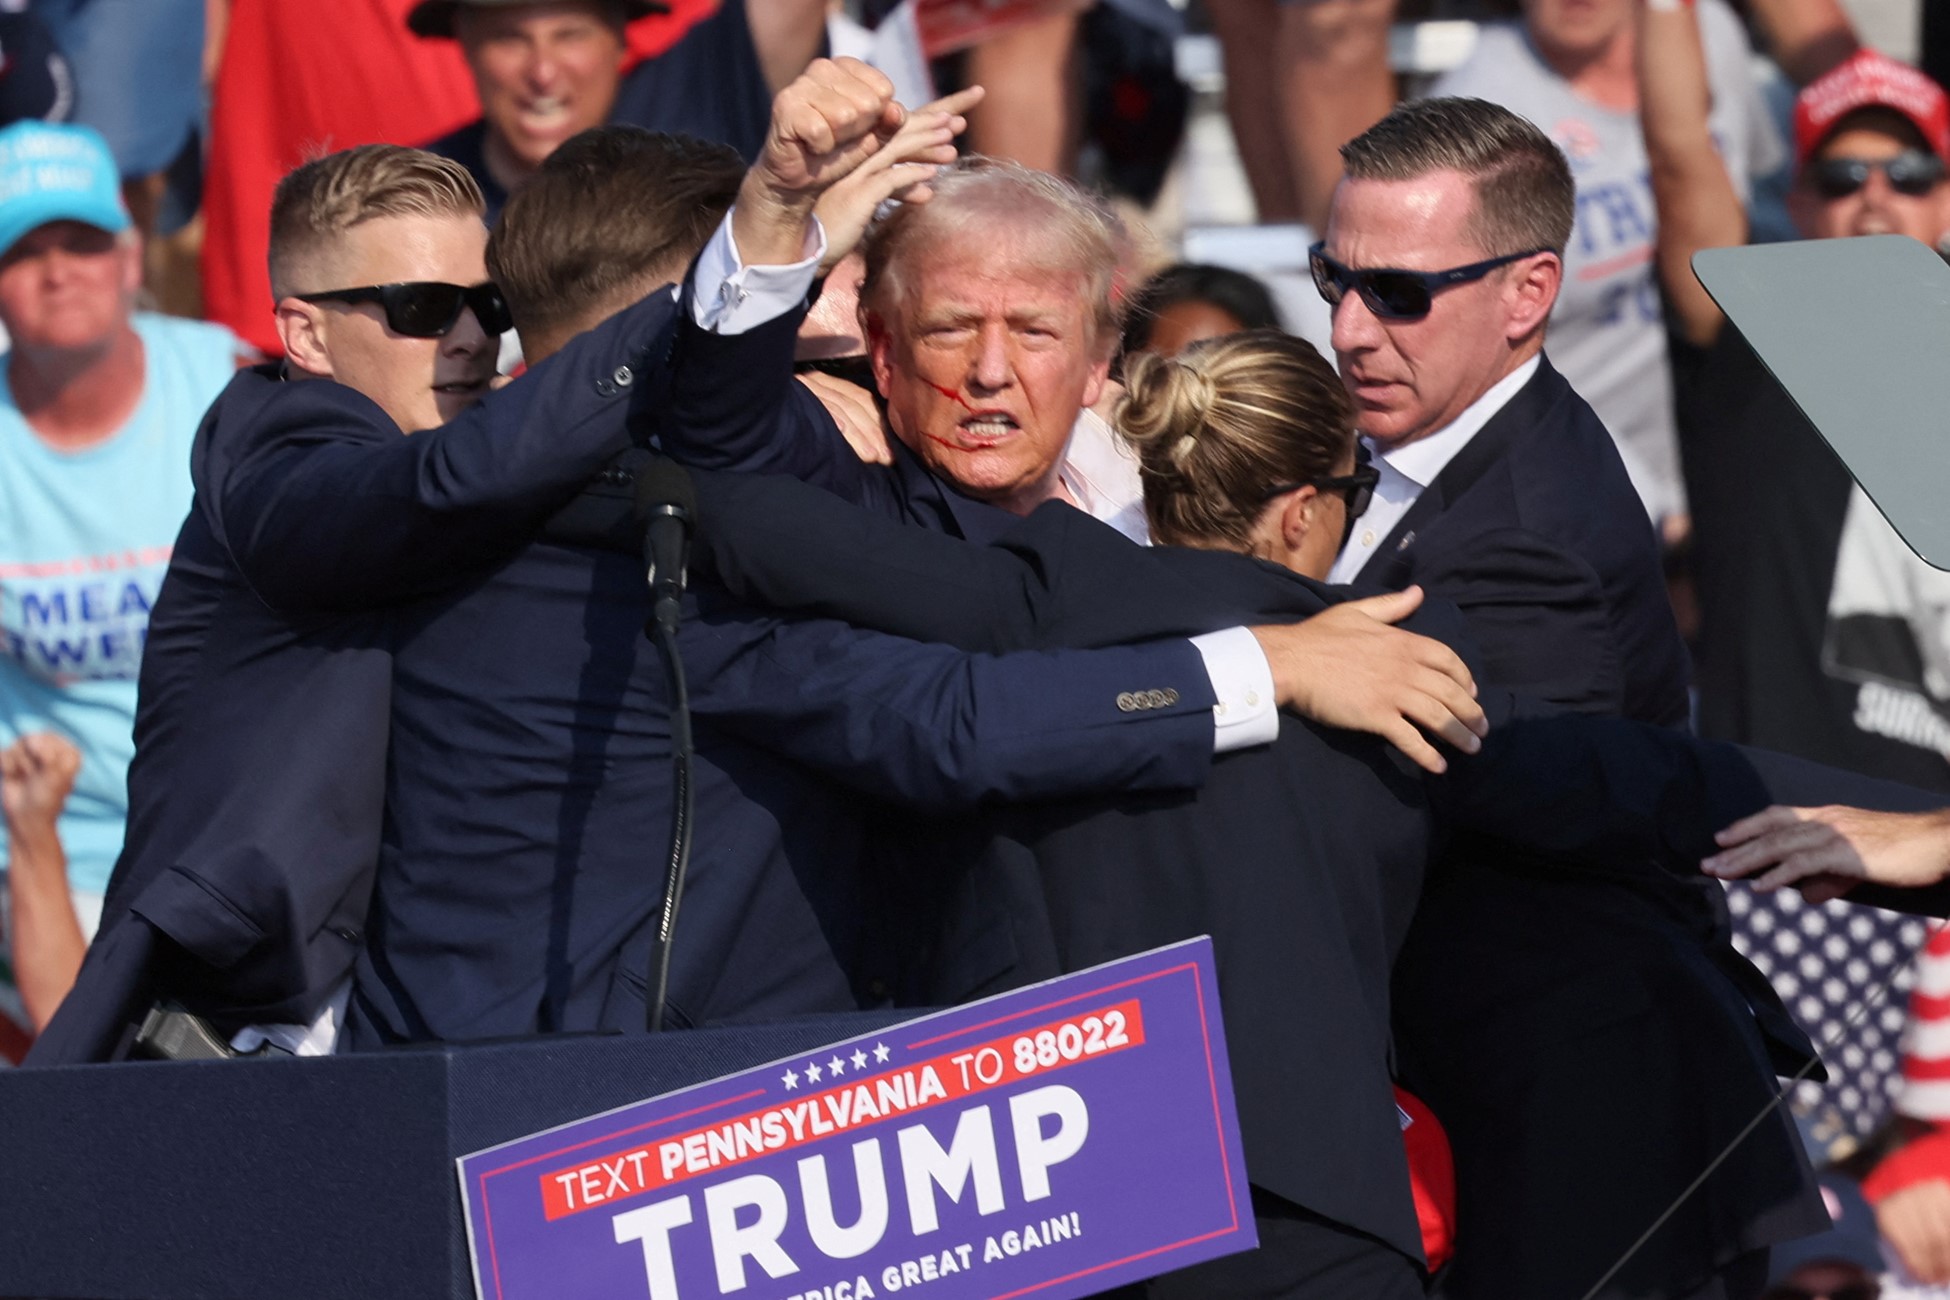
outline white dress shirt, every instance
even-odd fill
[[[1529,359],[1486,391],[1447,426],[1431,434],[1388,451],[1379,451],[1369,439],[1364,438],[1380,476],[1371,502],[1330,571],[1328,581],[1336,585],[1353,582],[1429,484],[1536,373],[1542,354]]]

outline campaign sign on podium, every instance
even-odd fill
[[[1079,1297],[1256,1245],[1208,939],[1196,939],[914,1021],[474,1153],[458,1161],[478,1292],[486,1300],[573,1296],[586,1300],[706,1300],[735,1295],[777,1300],[856,1300],[917,1292],[929,1300]]]

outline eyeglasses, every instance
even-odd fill
[[[1928,194],[1946,175],[1945,161],[1936,155],[1916,150],[1906,150],[1887,161],[1850,158],[1827,158],[1810,164],[1809,177],[1816,191],[1826,199],[1839,199],[1855,194],[1867,184],[1872,172],[1881,171],[1892,189],[1905,196],[1920,197]]]
[[[299,301],[314,303],[333,301],[352,303],[376,302],[382,306],[388,328],[398,335],[419,338],[443,337],[453,329],[464,308],[471,309],[484,332],[495,336],[514,327],[509,309],[498,287],[490,281],[466,287],[444,282],[404,282],[294,295]]]
[[[1347,291],[1354,290],[1376,317],[1391,320],[1413,320],[1429,314],[1435,293],[1480,279],[1496,269],[1525,258],[1555,250],[1536,248],[1441,271],[1426,272],[1395,269],[1351,269],[1324,254],[1324,241],[1314,244],[1309,251],[1310,268],[1318,293],[1332,307],[1338,307]]]

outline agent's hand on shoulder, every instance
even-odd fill
[[[1447,761],[1429,740],[1431,736],[1467,753],[1476,753],[1488,728],[1471,673],[1457,654],[1441,642],[1391,626],[1412,613],[1423,601],[1420,587],[1341,604],[1298,624],[1251,628],[1269,662],[1281,707],[1320,723],[1379,735],[1432,774],[1446,771]]]

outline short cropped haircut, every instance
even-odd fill
[[[932,198],[924,204],[900,204],[883,213],[870,226],[860,246],[866,267],[860,294],[863,309],[885,317],[906,304],[911,260],[949,243],[965,249],[994,249],[1011,234],[1028,235],[1054,258],[1034,268],[1070,270],[1086,278],[1095,344],[1107,355],[1119,338],[1120,312],[1114,298],[1121,224],[1107,204],[1063,179],[1004,160],[970,154],[938,172],[931,182]]]
[[[350,228],[372,219],[391,216],[483,216],[485,205],[481,191],[470,173],[458,163],[420,149],[378,144],[345,149],[307,162],[286,175],[277,185],[272,202],[268,265],[274,297],[345,286],[297,286],[291,281],[296,266]]]
[[[1471,181],[1478,201],[1468,229],[1471,236],[1490,257],[1544,248],[1562,254],[1568,245],[1575,215],[1575,185],[1563,152],[1531,122],[1499,105],[1471,98],[1433,98],[1405,102],[1340,149],[1346,176],[1355,180],[1410,181],[1440,170],[1459,171]]]
[[[745,169],[739,153],[727,146],[626,125],[593,127],[564,142],[508,201],[487,245],[487,267],[508,302],[517,329],[534,334],[582,324],[597,310],[614,310],[659,284],[678,280],[735,200]]]
[[[1341,380],[1309,342],[1274,330],[1256,330],[1200,341],[1174,359],[1143,352],[1127,360],[1126,397],[1117,415],[1118,427],[1139,457],[1146,515],[1153,538],[1162,544],[1248,551],[1255,524],[1267,506],[1267,489],[1334,474],[1354,453],[1356,416]]]

